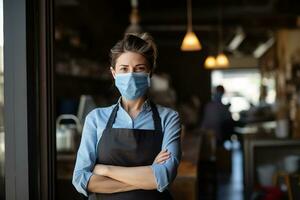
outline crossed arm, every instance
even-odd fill
[[[109,165],[98,164],[94,166],[93,174],[88,183],[87,188],[89,192],[100,193],[112,193],[129,191],[139,189],[149,190],[156,189],[156,182],[155,177],[152,170],[150,166],[128,167],[115,166]],[[157,156],[154,161],[154,163],[161,164],[170,158],[170,153],[163,149]]]

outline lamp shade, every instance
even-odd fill
[[[229,61],[227,57],[224,53],[220,53],[216,58],[216,63],[217,67],[221,68],[228,67],[229,63]]]
[[[210,69],[217,67],[216,66],[216,59],[212,56],[208,56],[206,59],[204,64],[205,68]]]
[[[182,51],[197,51],[202,49],[200,48],[202,48],[200,43],[197,37],[193,31],[188,31],[185,36],[182,43],[181,48]]]

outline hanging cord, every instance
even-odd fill
[[[188,31],[191,32],[192,30],[192,10],[191,6],[192,2],[191,1],[193,0],[187,0],[187,17],[188,27]]]
[[[219,41],[218,48],[218,54],[222,53],[223,51],[223,33],[222,18],[222,0],[219,0],[218,11],[218,37]]]

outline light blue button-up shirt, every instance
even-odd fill
[[[92,172],[96,162],[97,156],[97,146],[110,116],[115,105],[109,106],[111,107],[96,108],[89,113],[86,117],[83,128],[81,141],[77,156],[72,182],[78,192],[88,196],[87,185],[89,180],[93,173]],[[177,112],[169,108],[158,105],[156,105],[161,119],[163,135],[162,149],[167,149],[171,154],[170,158],[162,164],[152,163],[151,168],[155,176],[158,191],[163,192],[175,178],[177,173],[177,168],[181,158],[180,139],[181,127],[179,115]],[[112,128],[144,129],[154,130],[154,124],[152,116],[151,106],[147,100],[143,105],[141,111],[136,118],[132,119],[120,104],[115,121]]]

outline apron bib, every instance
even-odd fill
[[[119,103],[115,106],[110,116],[99,142],[97,149],[98,155],[97,164],[101,164],[110,165],[130,167],[151,165],[157,155],[161,150],[163,136],[160,117],[156,105],[150,101],[155,130],[136,129],[112,128],[114,122],[116,117],[119,106]],[[166,190],[162,193],[156,190],[143,190],[139,189],[125,192],[121,192],[109,194],[99,193],[89,195],[89,199],[114,200],[173,200],[168,190]]]

